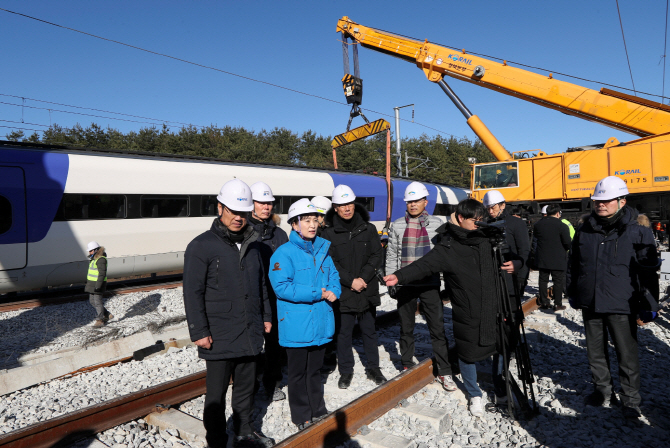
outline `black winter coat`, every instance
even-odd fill
[[[258,355],[263,347],[264,322],[271,322],[272,316],[265,285],[265,275],[261,258],[262,243],[257,242],[257,235],[252,226],[247,226],[240,250],[229,238],[227,228],[216,218],[210,230],[196,237],[187,247],[184,258],[183,292],[186,313],[191,340],[195,341],[208,336],[212,337],[213,343],[209,350],[198,347],[199,357],[208,360],[218,360]]]
[[[321,237],[331,242],[329,252],[339,273],[342,292],[339,301],[340,312],[349,313],[359,313],[367,310],[371,306],[379,306],[381,303],[379,295],[379,285],[376,272],[383,264],[383,251],[376,227],[369,222],[369,214],[363,206],[356,204],[354,219],[358,223],[351,233],[345,228],[341,219],[332,207],[325,216],[328,227],[323,231]],[[360,277],[366,282],[367,287],[359,293],[350,289],[354,279]]]
[[[526,279],[528,276],[528,261],[530,253],[530,240],[528,232],[528,228],[524,220],[511,215],[507,206],[498,218],[490,221],[505,220],[506,239],[509,249],[519,257],[523,261],[523,265],[515,275],[520,279]]]
[[[559,270],[563,271],[567,269],[567,252],[571,246],[570,232],[568,226],[558,218],[547,216],[535,223],[533,231],[533,250],[536,269]]]
[[[486,345],[480,345],[480,328],[483,298],[481,291],[482,277],[480,271],[479,252],[477,248],[460,242],[455,237],[454,224],[448,223],[438,229],[442,236],[440,242],[426,255],[395,273],[400,284],[405,284],[439,272],[443,272],[445,284],[450,293],[452,309],[453,332],[459,358],[467,362],[475,362],[485,359],[496,352],[496,344]],[[512,258],[517,259],[515,255],[509,254]]]
[[[270,219],[266,221],[258,221],[252,218],[248,222],[254,229],[258,235],[257,241],[263,243],[259,248],[261,252],[261,257],[263,264],[265,275],[265,283],[272,311],[273,321],[273,326],[277,326],[276,296],[273,290],[268,277],[269,273],[270,260],[275,251],[282,245],[288,242],[288,237],[285,231],[276,225],[274,218],[276,215],[272,215]]]
[[[592,214],[577,231],[572,242],[567,275],[567,293],[576,308],[586,308],[599,313],[631,314],[643,310],[658,311],[659,283],[656,272],[659,266],[659,261],[654,238],[651,230],[637,223],[638,212],[630,207],[625,206],[620,219],[609,229],[604,228]]]

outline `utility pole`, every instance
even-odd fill
[[[397,163],[398,167],[397,174],[398,177],[402,177],[401,147],[400,126],[399,109],[410,106],[414,107],[414,104],[410,104],[408,105],[402,106],[394,108],[395,116],[396,143],[396,151]],[[405,151],[406,177],[408,177],[408,170],[407,172],[408,164],[408,158],[407,151]],[[414,118],[414,108],[412,111],[412,123]]]

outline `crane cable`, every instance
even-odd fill
[[[663,104],[664,93],[665,83],[665,75],[667,56],[666,58],[667,52],[667,45],[668,23],[668,12],[669,0],[666,0],[666,19],[665,23],[664,46],[663,60],[664,64],[663,68],[662,91],[662,95],[661,104]]]
[[[628,65],[630,75],[634,93],[637,97],[637,94],[634,83],[632,71],[628,54],[622,22],[619,6],[618,0],[614,0],[616,1],[617,10],[621,29],[624,47]]]

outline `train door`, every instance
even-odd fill
[[[25,176],[22,168],[0,166],[0,271],[25,268],[27,261],[27,228],[26,205]]]

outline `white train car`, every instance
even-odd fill
[[[19,291],[84,282],[88,265],[86,244],[93,239],[106,247],[109,262],[108,279],[182,269],[184,249],[193,238],[209,228],[216,213],[216,195],[224,182],[236,177],[250,185],[258,180],[270,184],[276,198],[275,210],[282,218],[283,227],[287,230],[286,214],[291,203],[300,198],[321,195],[329,198],[335,185],[347,184],[354,190],[360,202],[369,209],[372,222],[381,230],[386,220],[387,190],[384,178],[369,175],[292,167],[223,162],[211,159],[114,151],[86,150],[52,146],[0,142],[0,293]],[[466,190],[442,185],[427,184],[430,192],[428,212],[440,216],[449,215],[452,206],[467,196]],[[393,179],[393,220],[404,214],[403,192],[409,181]]]

